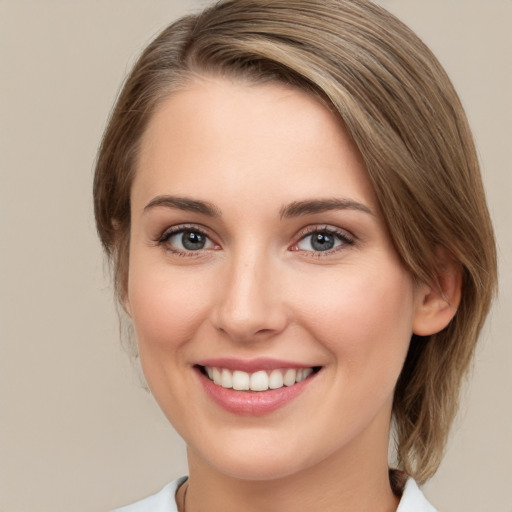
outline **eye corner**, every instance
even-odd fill
[[[198,257],[202,255],[207,251],[218,250],[222,248],[205,229],[198,225],[184,224],[167,227],[154,241],[155,245],[159,246],[172,255],[181,256]],[[189,239],[185,238],[187,234],[191,237]]]
[[[318,258],[333,255],[354,245],[357,239],[346,230],[330,225],[311,225],[301,230],[296,236],[296,241],[290,246],[289,251],[294,252],[302,252],[305,256]],[[304,243],[309,244],[309,247],[300,246]],[[318,236],[316,241],[312,238],[315,234]],[[309,238],[309,242],[304,242]]]

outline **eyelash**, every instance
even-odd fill
[[[202,235],[213,243],[210,236],[202,229],[196,225],[179,225],[166,230],[157,240],[158,245],[164,246],[165,250],[169,251],[177,256],[184,257],[197,257],[203,254],[203,251],[209,249],[202,249],[194,251],[192,250],[182,250],[173,248],[168,242],[171,237],[183,233],[196,233]]]
[[[308,255],[308,257],[320,258],[325,257],[342,250],[348,246],[352,246],[355,242],[354,237],[345,231],[327,225],[321,227],[317,226],[310,226],[298,233],[298,239],[289,250],[293,251],[302,252]],[[196,225],[180,225],[168,229],[156,240],[158,245],[164,246],[165,250],[172,252],[175,255],[182,257],[197,257],[202,255],[206,249],[190,250],[182,250],[173,248],[167,243],[172,236],[187,232],[200,234],[206,238],[212,243],[218,247],[205,230]],[[310,251],[297,248],[302,241],[313,234],[323,234],[335,237],[341,243],[336,247],[322,251]]]
[[[291,249],[293,251],[300,251],[307,254],[308,257],[320,258],[329,256],[347,248],[347,246],[352,246],[355,242],[355,238],[350,234],[344,230],[327,225],[321,226],[316,225],[307,227],[298,234],[298,240],[293,245]],[[322,251],[308,251],[297,248],[298,244],[309,236],[314,234],[322,234],[332,236],[342,243],[336,247]]]

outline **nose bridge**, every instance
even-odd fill
[[[276,281],[279,273],[276,262],[261,250],[247,248],[247,250],[232,254],[226,269],[225,280],[219,283],[220,295],[216,317],[216,327],[236,341],[249,341],[253,339],[270,336],[282,330],[286,322],[286,316],[280,300],[280,296],[277,292],[278,285]]]

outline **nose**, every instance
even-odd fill
[[[223,281],[219,282],[218,299],[213,315],[213,321],[216,328],[235,342],[250,342],[270,339],[284,330],[288,321],[287,311],[282,299],[282,291],[279,265],[274,264],[262,255],[253,255],[241,255],[226,266]]]

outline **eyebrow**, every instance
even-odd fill
[[[375,215],[370,208],[363,204],[353,200],[347,199],[342,199],[333,198],[329,199],[320,199],[306,200],[293,202],[283,207],[280,211],[280,218],[289,218],[335,210],[354,210],[363,212],[371,215]]]
[[[145,212],[155,207],[165,207],[178,209],[180,210],[194,212],[213,217],[220,217],[221,213],[220,209],[211,203],[205,201],[190,199],[191,198],[167,195],[163,195],[153,198],[144,208],[144,212]]]
[[[363,204],[353,200],[345,199],[329,198],[331,199],[316,199],[296,201],[284,206],[280,210],[280,218],[290,218],[336,210],[354,210],[363,212],[371,215],[375,215],[370,208]],[[153,198],[144,208],[144,212],[156,207],[166,207],[203,214],[212,217],[221,217],[221,210],[216,206],[210,202],[178,196],[164,195]]]

